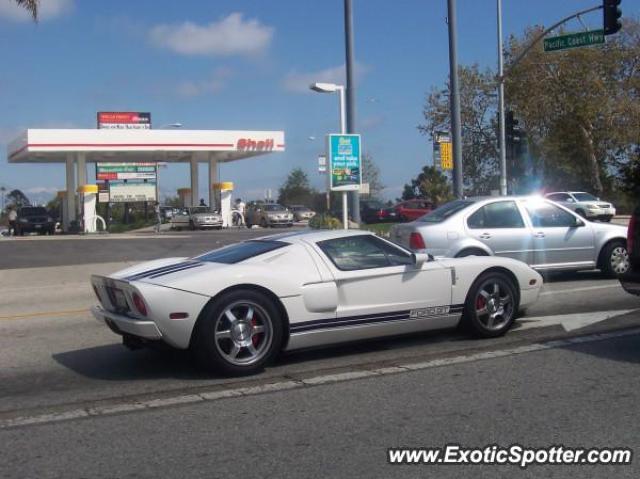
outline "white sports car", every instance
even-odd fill
[[[540,275],[524,263],[507,258],[477,257],[434,260],[430,255],[416,254],[366,231],[309,231],[276,235],[226,246],[194,258],[170,258],[143,263],[107,276],[92,276],[91,281],[100,304],[91,309],[94,316],[122,336],[125,345],[132,347],[159,340],[177,348],[192,349],[203,364],[223,373],[236,375],[255,372],[280,351],[457,326],[460,321],[472,333],[483,338],[504,334],[512,324],[518,311],[537,300],[543,281]]]

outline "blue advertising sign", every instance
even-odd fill
[[[361,149],[361,137],[357,134],[331,134],[327,136],[327,156],[329,160],[330,177],[330,188],[334,191],[341,191],[356,190],[360,189],[362,180]]]

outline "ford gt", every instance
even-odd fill
[[[539,274],[524,263],[509,258],[475,257],[436,260],[432,256],[413,252],[368,232],[351,231],[306,230],[236,243],[192,258],[170,258],[142,263],[107,276],[92,276],[91,282],[99,303],[92,308],[93,315],[122,337],[125,346],[136,347],[159,341],[176,348],[192,350],[203,365],[228,375],[239,375],[257,372],[279,352],[386,336],[393,336],[461,325],[474,336],[493,337],[504,334],[512,325],[519,311],[537,300],[543,280]]]

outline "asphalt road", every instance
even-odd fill
[[[93,299],[86,277],[93,272],[106,274],[143,257],[192,254],[241,237],[265,234],[262,230],[173,235],[169,238],[50,240],[34,239],[0,242],[0,249],[9,244],[24,249],[0,269],[0,445],[0,477],[266,477],[346,477],[440,477],[521,475],[565,478],[578,472],[585,477],[637,477],[638,466],[584,466],[575,471],[565,466],[534,466],[527,470],[473,466],[388,466],[385,448],[401,446],[441,446],[450,441],[478,447],[493,443],[508,445],[515,442],[528,446],[638,446],[637,386],[640,337],[640,300],[623,292],[616,281],[601,278],[597,271],[548,277],[540,299],[506,336],[492,340],[472,340],[454,330],[288,354],[257,376],[233,379],[213,377],[198,370],[187,353],[124,349],[116,336],[86,314]],[[94,242],[107,250],[96,261]],[[70,267],[64,258],[76,255],[81,261]],[[576,337],[590,340],[582,344],[561,343]],[[612,333],[618,337],[591,336]]]

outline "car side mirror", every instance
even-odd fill
[[[424,263],[429,261],[433,258],[430,254],[422,253],[412,253],[412,256],[413,264],[417,266],[421,266]]]
[[[578,218],[575,218],[575,224],[572,226],[577,227],[584,227],[585,225],[584,221]]]
[[[569,198],[565,201],[569,203],[573,203],[575,202],[573,198]]]

